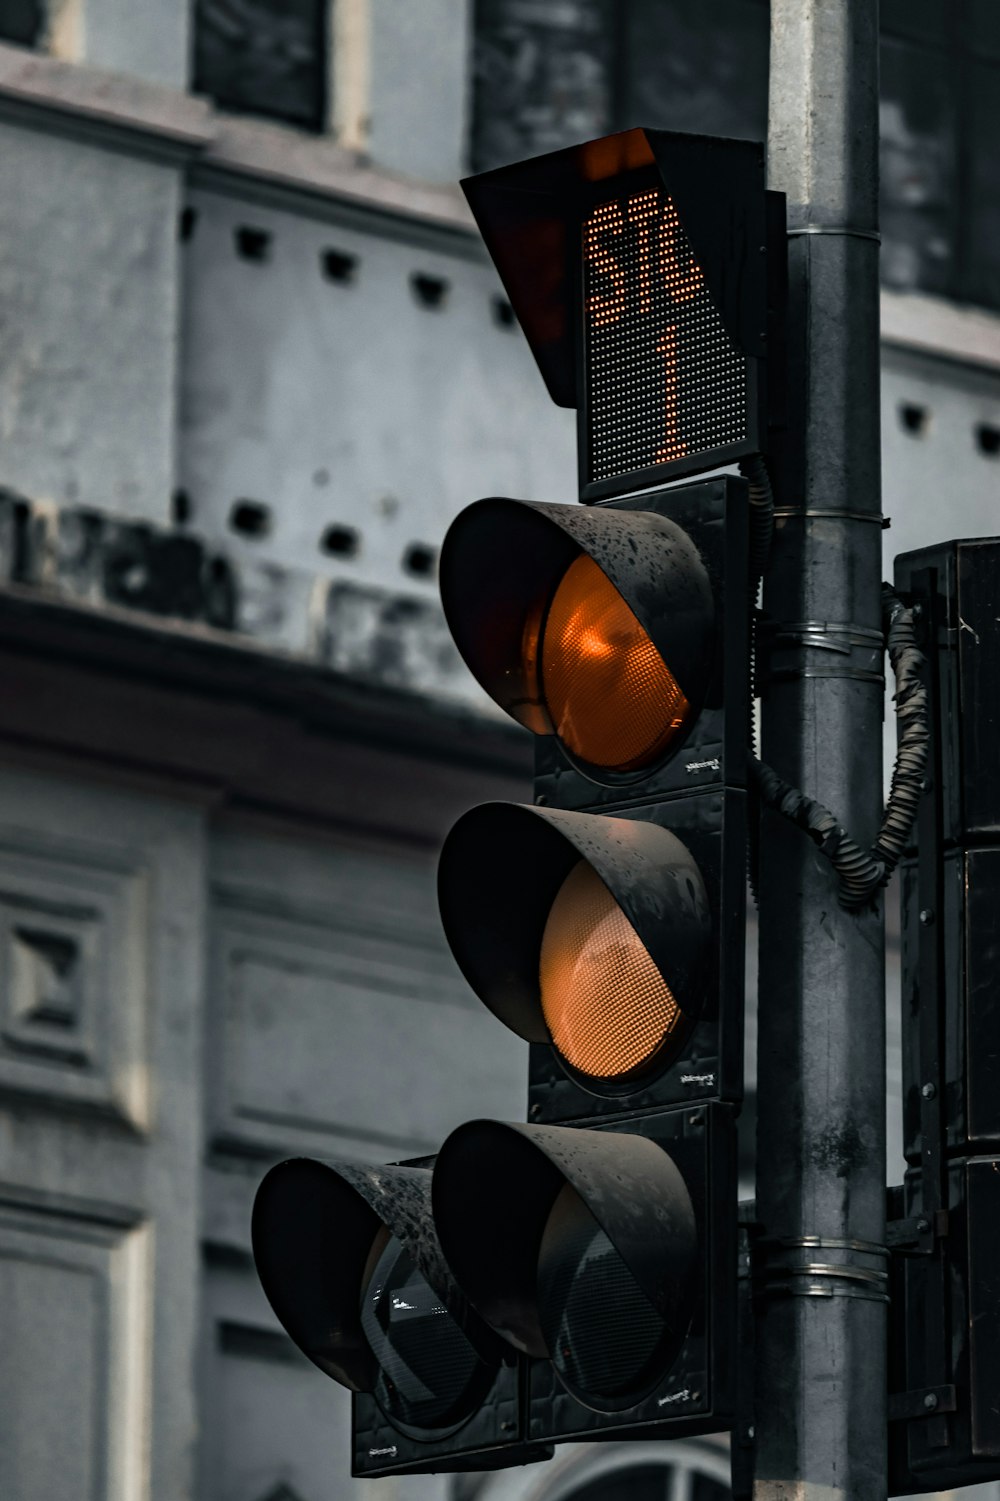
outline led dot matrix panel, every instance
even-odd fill
[[[754,448],[751,362],[727,332],[671,197],[660,183],[639,183],[634,177],[614,195],[596,203],[583,219],[581,238],[581,296],[583,316],[582,480],[589,497],[623,490],[625,476],[638,486],[670,472],[690,472],[723,463]]]

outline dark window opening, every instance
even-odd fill
[[[321,265],[324,278],[334,283],[348,284],[355,281],[358,264],[358,256],[333,249],[326,249],[321,252]]]
[[[171,504],[172,519],[174,526],[183,526],[190,521],[193,509],[188,491],[182,489],[178,489],[173,492]]]
[[[899,408],[899,419],[903,430],[914,436],[920,437],[925,435],[929,426],[930,412],[926,407],[913,403],[902,403]]]
[[[32,48],[38,45],[46,15],[46,7],[42,0],[0,0],[0,40]]]
[[[207,95],[221,107],[231,111],[277,119],[319,133],[326,123],[329,0],[195,0],[193,20],[194,42],[194,92]]]
[[[234,232],[234,239],[238,256],[243,259],[259,263],[265,262],[270,258],[271,238],[270,232],[260,229],[241,225]]]
[[[187,242],[191,240],[197,223],[198,212],[195,208],[188,206],[183,209],[179,217],[179,237],[182,242]]]
[[[495,296],[492,300],[492,312],[494,321],[499,327],[512,328],[516,323],[513,307],[505,297]]]
[[[272,518],[270,507],[260,502],[248,499],[239,499],[234,502],[230,512],[229,523],[232,530],[246,537],[257,539],[267,536],[271,529]]]
[[[474,171],[481,171],[601,135],[613,128],[615,23],[613,0],[573,0],[572,4],[553,5],[550,0],[478,0],[475,7],[474,62],[470,155]]]
[[[984,423],[976,425],[975,436],[978,451],[984,455],[995,458],[1000,452],[1000,428]]]
[[[412,291],[418,303],[425,308],[438,310],[443,307],[448,293],[449,285],[445,279],[422,273],[414,273],[410,279]]]
[[[235,626],[237,595],[236,584],[231,567],[224,558],[216,556],[210,561],[206,586],[205,612],[208,623],[220,629],[231,629]]]
[[[641,0],[576,0],[556,7],[547,0],[476,0],[470,157],[473,171],[481,171],[607,133],[638,126],[766,140],[769,37],[767,0]],[[944,0],[882,0],[880,194],[883,283],[889,287],[1000,310],[1000,28],[1000,6],[993,0],[947,5]]]
[[[342,557],[355,557],[360,549],[360,536],[356,529],[340,524],[335,524],[328,527],[323,533],[320,543],[321,550],[328,555]]]
[[[436,566],[437,558],[437,550],[428,545],[420,543],[413,543],[406,550],[403,557],[403,569],[416,577],[425,578],[432,576]]]

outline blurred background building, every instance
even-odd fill
[[[569,501],[575,498],[574,420],[548,400],[458,191],[458,176],[633,124],[762,138],[766,133],[768,11],[757,0],[121,0],[0,0],[0,1496],[20,1501],[344,1501],[358,1489],[348,1476],[348,1401],[292,1348],[263,1303],[249,1256],[249,1204],[267,1163],[294,1152],[383,1160],[427,1152],[463,1117],[523,1114],[523,1052],[466,991],[440,937],[434,905],[435,852],[449,824],[470,803],[529,792],[531,749],[481,698],[456,658],[436,601],[436,554],[448,520],[472,498],[490,493]],[[1000,10],[992,0],[882,0],[885,556],[950,536],[1000,532]],[[463,1501],[716,1501],[728,1493],[725,1450],[706,1444],[568,1447],[549,1465],[492,1476],[366,1482],[368,1497]],[[899,1067],[889,1059],[890,1175],[899,1179]],[[892,945],[888,1018],[899,1045]]]

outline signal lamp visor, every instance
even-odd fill
[[[693,1312],[697,1235],[695,1212],[683,1177],[669,1155],[649,1138],[630,1134],[478,1121],[459,1127],[441,1148],[433,1178],[434,1214],[443,1247],[460,1285],[483,1317],[519,1350],[550,1359],[562,1383],[581,1401],[598,1411],[616,1411],[636,1404],[669,1370],[687,1332]]]
[[[569,1074],[597,1094],[626,1092],[631,1080],[669,1066],[678,1056],[700,1014],[710,975],[713,926],[706,887],[693,856],[675,835],[653,822],[495,802],[471,810],[455,825],[444,844],[439,865],[439,900],[444,930],[457,962],[476,994],[509,1028],[530,1042],[549,1044]]]
[[[440,571],[442,602],[454,640],[476,679],[503,709],[534,733],[555,735],[570,759],[595,780],[639,774],[668,756],[681,744],[702,705],[711,674],[714,639],[714,602],[708,575],[693,542],[676,523],[650,512],[544,505],[496,498],[477,502],[455,519],[444,541]]]
[[[321,1370],[351,1390],[371,1392],[388,1420],[403,1431],[452,1429],[477,1409],[497,1372],[498,1344],[472,1313],[444,1263],[431,1218],[429,1170],[340,1163],[335,1167],[308,1159],[295,1159],[272,1168],[261,1184],[253,1207],[252,1236],[257,1272],[272,1308],[294,1342]]]

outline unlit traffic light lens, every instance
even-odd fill
[[[538,1263],[539,1316],[554,1366],[570,1390],[592,1405],[615,1407],[636,1399],[660,1377],[670,1361],[675,1335],[645,1295],[624,1260],[575,1190],[568,1183],[557,1196],[543,1234]]]
[[[374,1395],[389,1419],[420,1430],[447,1427],[467,1416],[481,1399],[491,1374],[396,1237],[389,1237],[362,1292],[360,1317],[363,1332],[379,1366]]]
[[[630,606],[591,557],[582,553],[568,568],[557,587],[541,627],[540,647],[535,647],[530,630],[525,653],[529,676],[537,650],[541,691],[556,734],[574,757],[594,766],[619,772],[641,768],[661,756],[688,720],[692,707]]]
[[[588,1076],[603,1079],[626,1077],[650,1065],[682,1018],[680,1007],[626,916],[591,866],[582,860],[574,866],[557,893],[547,919],[540,951],[539,972],[542,1012],[555,1048],[571,1067]]]

